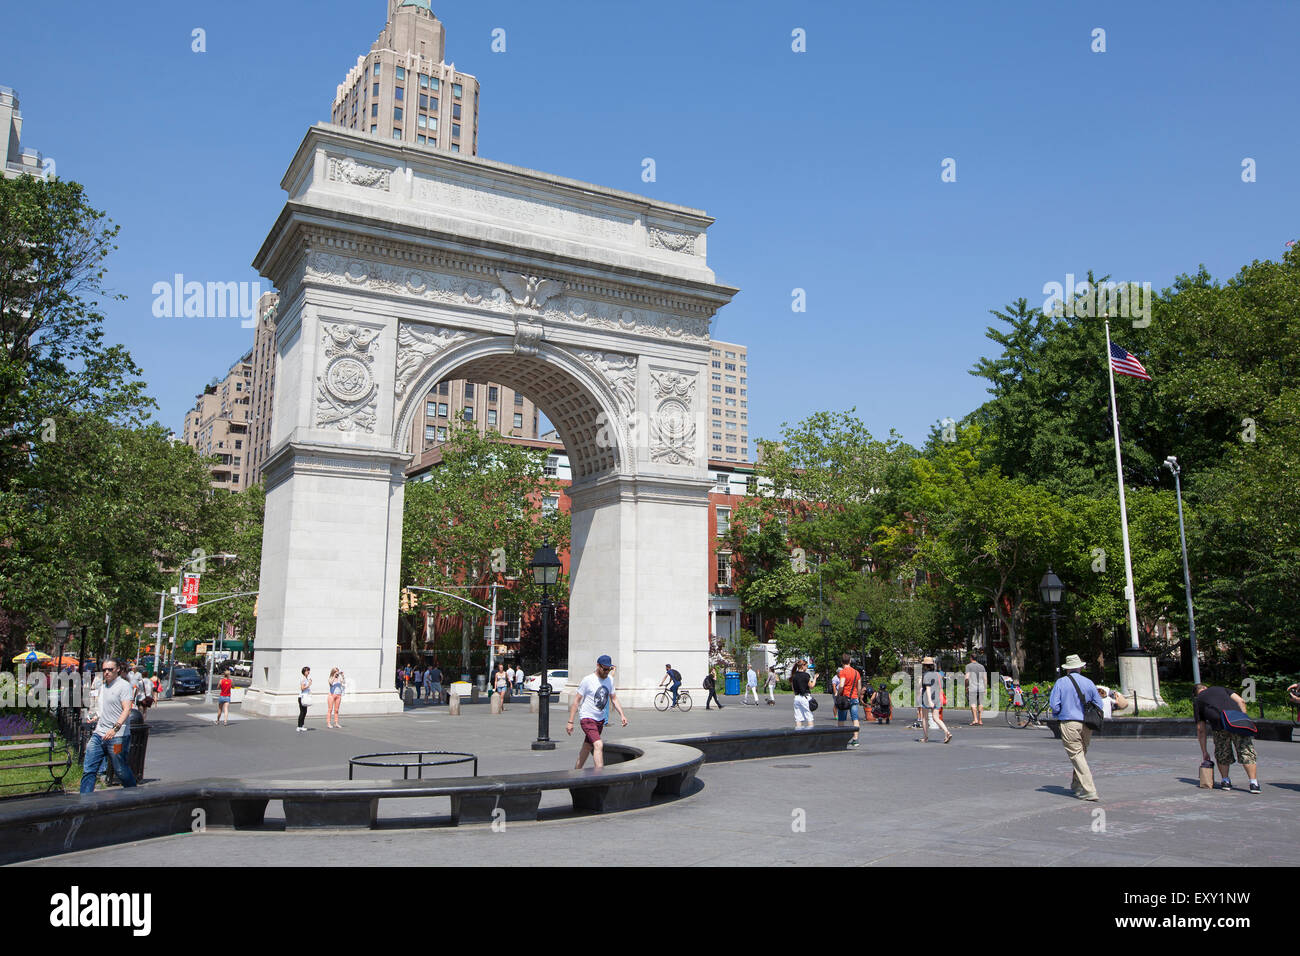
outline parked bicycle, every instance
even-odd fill
[[[1036,688],[1027,700],[1021,699],[1008,706],[1005,712],[1007,721],[1010,726],[1022,729],[1027,727],[1031,724],[1046,728],[1048,719],[1054,719],[1050,709],[1049,696],[1039,694]]]
[[[662,690],[655,698],[654,703],[657,710],[661,712],[668,710],[673,706],[672,693],[668,690]],[[692,706],[692,700],[688,691],[682,689],[678,691],[677,709],[683,712],[689,711]]]

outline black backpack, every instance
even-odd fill
[[[673,682],[681,682],[682,678],[679,672],[675,669],[670,669],[668,673],[671,678]]]
[[[888,690],[882,685],[877,691],[877,707],[884,709],[890,708],[893,704]]]

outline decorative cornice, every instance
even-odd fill
[[[678,233],[653,227],[649,227],[648,232],[648,245],[653,248],[662,248],[672,252],[693,255],[698,255],[696,248],[697,235]]]
[[[350,157],[328,156],[327,161],[327,178],[332,181],[338,181],[353,185],[378,189],[389,192],[392,170],[359,163]]]
[[[432,250],[412,244],[368,237],[359,238],[354,233],[313,225],[302,225],[294,242],[303,254],[322,253],[414,270],[459,274],[470,278],[481,277],[489,288],[497,286],[501,261],[478,256]],[[688,319],[707,320],[715,314],[724,302],[703,296],[697,297],[680,293],[652,292],[608,280],[598,280],[575,275],[563,277],[565,298],[576,296],[607,300],[611,308],[642,309],[665,312],[679,317],[684,322]],[[508,299],[508,294],[501,289],[501,297]]]

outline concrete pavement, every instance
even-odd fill
[[[445,828],[446,800],[381,803],[382,830],[243,833],[212,831],[59,856],[25,865],[271,865],[293,860],[314,864],[423,864],[450,859],[496,866],[544,859],[557,864],[589,862],[591,840],[598,839],[609,862],[666,865],[1008,865],[1199,866],[1300,865],[1300,744],[1257,742],[1264,794],[1251,796],[1239,771],[1234,792],[1198,790],[1196,741],[1095,738],[1089,757],[1101,797],[1099,805],[1078,801],[1069,794],[1070,767],[1060,743],[1042,729],[1009,729],[1000,717],[983,728],[966,728],[969,711],[948,710],[954,743],[919,743],[905,711],[890,725],[863,725],[861,749],[846,753],[704,765],[693,793],[649,808],[595,819],[568,814],[567,794],[547,795],[541,821],[505,821],[505,831],[485,825]],[[536,719],[521,702],[499,716],[478,705],[453,718],[441,707],[417,707],[400,716],[349,719],[344,704],[343,729],[294,732],[294,721],[251,718],[216,728],[201,701],[177,700],[153,710],[146,779],[173,780],[204,776],[346,779],[347,756],[374,751],[422,748],[478,752],[481,774],[571,767],[579,741],[564,736],[566,709],[553,705],[551,725],[556,752],[533,752]],[[608,728],[607,739],[792,725],[788,695],[775,706],[744,706],[731,697],[724,711],[630,712],[631,726]],[[503,832],[511,834],[509,854],[500,853]]]

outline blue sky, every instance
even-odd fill
[[[818,410],[855,407],[875,435],[893,428],[917,445],[944,416],[960,418],[984,399],[983,383],[967,371],[987,351],[988,311],[1021,296],[1041,304],[1043,284],[1091,270],[1161,288],[1202,264],[1223,280],[1253,259],[1277,258],[1299,233],[1300,149],[1295,67],[1300,5],[1294,2],[1006,3],[473,2],[434,3],[448,31],[447,59],[481,79],[480,155],[705,209],[718,220],[709,237],[709,260],[720,281],[743,290],[715,321],[714,336],[749,345],[751,437],[766,437]],[[276,4],[229,1],[210,5],[168,3],[8,5],[0,41],[0,83],[18,90],[24,117],[24,147],[41,150],[123,228],[109,266],[109,285],[129,298],[108,306],[110,340],[125,343],[143,369],[163,422],[178,430],[195,393],[252,344],[238,319],[161,319],[153,317],[151,286],[179,272],[199,281],[257,280],[249,264],[284,202],[278,182],[309,124],[326,119],[336,86],[384,25],[386,0]],[[207,53],[191,52],[191,29],[206,30]],[[807,312],[790,310],[794,288],[807,290]],[[806,30],[807,53],[791,51],[793,29]],[[506,30],[506,53],[490,51],[494,28]],[[640,179],[645,156],[656,160],[657,182]],[[1242,182],[1242,160],[1255,160],[1257,182]],[[940,181],[945,158],[956,160],[956,182]],[[1095,28],[1105,29],[1106,52],[1091,52]]]

